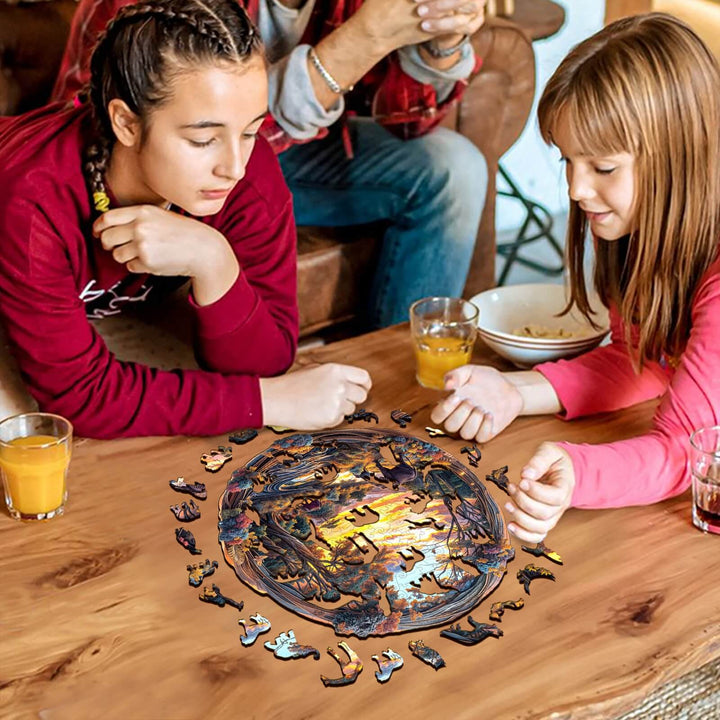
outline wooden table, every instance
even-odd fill
[[[331,629],[299,618],[243,586],[223,559],[217,540],[215,506],[233,467],[267,447],[277,437],[266,430],[252,443],[235,449],[235,461],[214,476],[201,470],[199,455],[228,438],[152,438],[105,442],[79,439],[71,467],[70,496],[65,517],[41,524],[21,524],[0,513],[2,600],[0,604],[0,713],[3,717],[82,718],[402,718],[609,718],[641,700],[650,690],[720,655],[720,540],[692,528],[688,495],[655,506],[607,511],[569,511],[549,537],[549,545],[562,554],[566,565],[554,568],[558,582],[537,581],[525,597],[514,574],[531,559],[514,540],[517,555],[492,600],[526,598],[526,608],[503,617],[504,636],[469,648],[439,637],[438,629],[363,640],[345,637],[366,665],[355,686],[325,689],[319,675],[339,676],[339,667],[324,651],[338,642]],[[203,516],[190,526],[206,556],[221,564],[212,578],[228,596],[246,601],[242,617],[259,612],[272,620],[274,631],[295,630],[299,642],[319,647],[322,658],[280,662],[260,645],[246,648],[239,643],[238,611],[199,602],[197,589],[189,588],[185,568],[191,556],[174,541],[177,523],[167,508],[181,497],[169,489],[168,480],[179,475],[208,483],[209,499],[202,504]],[[371,371],[375,384],[367,405],[390,427],[389,411],[399,407],[416,414],[409,429],[422,438],[436,393],[416,386],[407,328],[397,327],[308,352],[300,361],[332,360],[363,365]],[[565,424],[551,417],[521,420],[484,448],[478,475],[507,463],[512,478],[542,439],[605,441],[637,434],[648,426],[652,404],[614,415]],[[376,683],[371,656],[390,647],[404,655],[406,664],[385,686]],[[406,643],[418,637],[441,652],[448,666],[437,672],[411,656]],[[460,458],[463,441],[437,437],[436,443]],[[488,620],[489,600],[474,610],[475,619]],[[505,497],[490,485],[489,491],[500,504]]]

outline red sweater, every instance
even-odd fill
[[[280,374],[291,365],[297,345],[298,321],[296,294],[296,236],[290,195],[275,156],[265,141],[259,138],[244,175],[218,214],[198,219],[221,232],[232,246],[241,267],[238,279],[222,298],[203,308],[190,301],[194,317],[195,352],[202,370],[163,371],[115,359],[87,318],[117,313],[124,302],[141,302],[182,281],[130,273],[113,259],[90,233],[93,219],[87,186],[80,168],[88,121],[87,108],[62,110],[52,106],[15,118],[0,119],[0,317],[28,388],[43,409],[70,418],[79,435],[102,438],[170,434],[211,435],[263,423],[258,377]]]
[[[450,96],[438,104],[435,89],[430,85],[420,83],[403,72],[396,54],[392,54],[380,62],[357,83],[353,92],[346,96],[346,109],[361,115],[371,115],[395,134],[405,139],[421,135],[428,132],[440,123],[449,110],[464,93],[468,81],[458,81]],[[89,65],[91,54],[99,35],[121,7],[131,4],[136,0],[81,0],[74,15],[68,41],[52,95],[53,100],[70,100],[90,78]],[[316,0],[308,25],[300,42],[314,45],[350,18],[362,4],[364,0]],[[268,115],[261,129],[276,153],[282,152],[296,142]],[[257,22],[259,0],[238,0],[245,8],[253,21]],[[327,136],[327,129],[321,128],[316,138]],[[475,74],[480,70],[481,60],[476,57]]]

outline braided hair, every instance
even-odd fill
[[[244,63],[256,52],[262,52],[262,44],[258,32],[237,0],[150,0],[121,8],[99,39],[91,57],[88,95],[92,106],[95,138],[85,150],[84,169],[95,209],[104,213],[110,205],[103,181],[115,139],[107,104],[114,98],[121,99],[143,122],[151,110],[167,101],[171,95],[170,80],[180,67],[222,61]]]

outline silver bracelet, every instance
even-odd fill
[[[470,42],[470,35],[465,34],[459,43],[451,47],[445,48],[438,48],[435,44],[433,39],[425,41],[421,44],[432,57],[437,59],[450,57]]]
[[[351,91],[354,86],[343,89],[340,85],[327,70],[323,65],[312,47],[309,50],[309,58],[314,67],[333,93],[340,95]]]

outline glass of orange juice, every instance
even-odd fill
[[[460,298],[440,297],[431,297],[419,300],[412,304],[410,311],[411,332],[413,338],[417,370],[416,378],[422,386],[435,389],[443,389],[445,373],[470,361],[477,332],[478,309],[474,304]]]
[[[62,514],[67,496],[66,477],[71,455],[73,429],[71,423],[58,415],[36,412],[12,416],[0,422],[0,472],[2,476],[6,503],[11,516],[16,519],[27,520],[39,520],[48,519]]]

